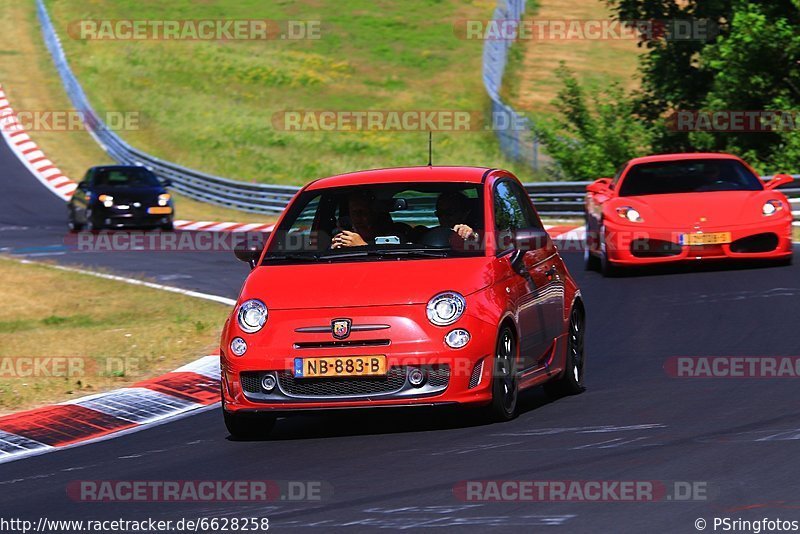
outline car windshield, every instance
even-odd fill
[[[96,170],[93,179],[94,185],[100,186],[151,187],[161,185],[154,173],[143,167],[131,167],[129,168],[114,168],[100,169]]]
[[[719,191],[755,191],[763,189],[762,183],[748,168],[738,161],[725,159],[697,159],[691,160],[645,163],[634,166],[623,180],[618,194],[624,197],[631,196]]]
[[[371,261],[478,256],[483,254],[481,238],[484,224],[481,186],[473,184],[447,183],[395,183],[334,188],[306,191],[293,202],[275,234],[264,258],[265,263],[285,262],[296,263],[315,261]],[[452,231],[458,226],[462,235]]]

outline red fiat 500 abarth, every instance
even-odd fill
[[[792,262],[792,211],[786,196],[775,189],[793,180],[791,176],[779,175],[764,184],[750,166],[736,156],[714,153],[697,153],[651,156],[632,160],[625,164],[614,179],[602,178],[587,187],[586,206],[587,227],[585,257],[588,268],[600,268],[604,274],[613,274],[615,267],[687,261],[726,259],[773,259],[783,263]]]
[[[579,292],[519,181],[507,171],[482,168],[424,167],[366,171],[321,179],[303,188],[288,206],[262,250],[238,249],[237,256],[254,266],[223,331],[221,346],[223,411],[230,434],[243,437],[267,434],[279,414],[318,409],[451,404],[481,407],[497,421],[515,417],[518,391],[543,384],[554,395],[574,394],[583,390],[585,312]]]

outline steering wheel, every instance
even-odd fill
[[[437,248],[451,248],[453,240],[458,237],[458,234],[450,228],[441,226],[438,226],[427,231],[420,240],[421,244]]]

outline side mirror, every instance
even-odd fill
[[[82,181],[77,185],[77,189],[82,191],[86,191],[88,187],[88,183],[86,181]]]
[[[767,190],[772,190],[786,184],[790,183],[795,180],[792,176],[785,174],[777,174],[770,180],[764,185]]]
[[[596,194],[601,193],[607,192],[609,188],[612,181],[611,178],[601,178],[589,184],[586,188],[587,192]]]
[[[237,259],[238,259],[249,264],[251,269],[255,268],[263,250],[264,244],[263,242],[259,243],[254,243],[247,240],[245,242],[236,244],[234,247],[234,253]]]
[[[171,187],[173,184],[172,180],[168,179],[162,179],[161,182],[162,186],[165,187]]]
[[[516,230],[514,237],[514,244],[515,250],[511,259],[511,264],[514,269],[518,271],[524,267],[523,260],[525,253],[546,248],[551,240],[546,230],[539,228],[526,228]]]

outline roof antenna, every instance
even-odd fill
[[[431,167],[432,165],[432,131],[429,130],[429,155],[428,166]]]

